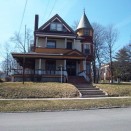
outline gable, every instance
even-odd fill
[[[65,54],[63,55],[74,56],[84,56],[84,54],[75,49],[76,50],[72,50],[68,52]]]
[[[69,25],[57,14],[54,16],[39,28],[37,31],[40,32],[55,33],[62,33],[75,34],[75,33]]]

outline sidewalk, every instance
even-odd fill
[[[13,100],[17,101],[15,100],[20,101],[22,100],[24,101],[28,100],[26,101],[35,100],[41,100],[39,101],[48,100],[84,100],[97,99],[120,99],[131,98],[130,96],[126,96],[122,97],[99,97],[85,98],[30,98],[16,99],[0,99],[0,101],[6,101],[11,100],[9,101]]]

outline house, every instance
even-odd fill
[[[14,69],[14,73],[13,75],[14,81],[22,81],[23,78],[26,81],[41,81],[45,82],[50,81],[57,81],[68,82],[69,77],[72,76],[83,76],[89,83],[91,80],[91,63],[93,59],[93,29],[85,13],[84,11],[77,28],[75,32],[58,14],[55,15],[40,27],[39,28],[38,22],[39,24],[39,16],[35,15],[34,37],[34,43],[29,52],[25,53],[12,53],[13,58],[17,61],[22,68],[23,69]]]
[[[111,79],[110,65],[108,64],[103,64],[100,69],[100,79],[106,81],[110,81]]]

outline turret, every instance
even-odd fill
[[[79,39],[79,37],[81,38],[82,48],[82,52],[87,56],[88,60],[92,61],[93,55],[93,29],[85,13],[85,10],[81,18],[77,28],[76,32],[78,36]]]
[[[81,18],[76,31],[78,36],[83,36],[81,37],[86,36],[93,36],[93,29],[85,13],[85,10],[84,13]]]

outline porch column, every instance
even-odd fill
[[[83,70],[86,70],[86,58],[83,62]]]
[[[65,38],[65,50],[67,47],[67,38]]]
[[[39,74],[41,74],[41,59],[39,59],[39,67],[38,65],[39,70]]]
[[[75,38],[73,41],[73,49],[75,49]]]
[[[64,70],[66,70],[66,60],[64,60]]]
[[[38,47],[38,37],[36,37],[36,47]]]
[[[47,47],[47,37],[45,37],[45,47]]]

